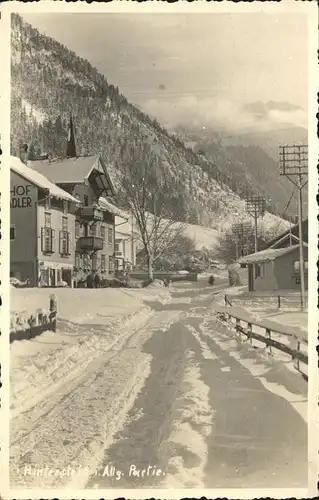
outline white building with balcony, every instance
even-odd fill
[[[115,253],[116,271],[130,271],[136,264],[136,246],[138,237],[132,217],[128,218],[125,222],[122,217],[115,217]]]

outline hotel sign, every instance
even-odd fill
[[[11,197],[10,208],[31,208],[32,204],[31,189],[32,191],[33,186],[29,184],[23,185],[19,184],[21,185],[14,185],[10,192],[11,193]]]

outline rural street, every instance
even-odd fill
[[[148,488],[307,487],[307,425],[297,407],[306,404],[306,384],[298,375],[288,370],[279,362],[269,360],[263,349],[239,345],[229,330],[219,322],[213,310],[214,292],[225,287],[226,283],[210,288],[204,282],[173,284],[171,301],[165,304],[152,303],[153,313],[139,327],[126,332],[116,345],[99,354],[82,372],[80,376],[68,381],[53,394],[13,421],[11,431],[11,477],[13,486],[38,487],[70,486],[81,488]],[[76,463],[83,467],[82,473],[71,477],[32,474],[32,467],[47,466],[60,469]]]
[[[176,284],[172,302],[162,306],[156,305],[158,315],[174,318],[166,330],[156,329],[142,347],[143,351],[151,355],[151,371],[140,394],[136,399],[123,428],[118,432],[112,445],[108,448],[102,461],[87,486],[103,488],[158,487],[262,487],[268,485],[274,487],[304,487],[307,482],[307,424],[285,399],[266,389],[260,379],[231,355],[227,346],[228,330],[211,315],[212,293],[225,286],[199,289],[199,284]],[[302,400],[307,385],[296,376],[283,373],[282,368],[275,365],[268,372],[269,380],[279,384]],[[243,356],[257,363],[256,352],[244,352]],[[147,469],[148,465],[155,466],[141,477],[143,469]],[[155,468],[160,470],[157,477],[152,474]],[[262,372],[268,371],[265,364]]]

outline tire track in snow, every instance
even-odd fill
[[[209,387],[202,381],[200,369],[194,359],[194,352],[189,349],[186,354],[189,365],[184,375],[183,384],[185,388],[182,395],[176,399],[174,411],[172,416],[173,420],[170,433],[167,439],[160,447],[160,453],[167,457],[167,468],[166,477],[159,486],[163,488],[204,488],[205,472],[208,450],[207,439],[212,431],[214,416],[214,412],[210,406],[208,397]]]
[[[51,384],[46,391],[39,392],[38,398],[32,398],[28,405],[24,405],[19,408],[19,412],[11,412],[11,438],[10,445],[13,446],[28,434],[32,433],[36,428],[42,418],[48,417],[51,411],[71,393],[87,379],[90,373],[94,372],[102,362],[105,368],[119,352],[122,349],[128,346],[131,337],[135,335],[137,329],[142,328],[144,324],[148,322],[153,313],[147,308],[148,315],[145,317],[145,310],[130,322],[126,321],[123,329],[115,340],[108,345],[106,343],[106,349],[101,358],[101,350],[94,349],[95,356],[88,355],[85,364],[78,362],[73,370],[55,384]],[[130,326],[134,328],[131,331],[126,329]],[[104,341],[107,342],[107,333],[106,331]]]
[[[155,334],[143,345],[143,351],[152,355],[151,370],[141,393],[137,397],[130,411],[124,424],[120,426],[111,445],[105,448],[103,459],[99,462],[98,474],[91,476],[86,488],[126,488],[153,487],[158,478],[152,476],[140,477],[129,475],[130,466],[134,464],[139,469],[143,469],[151,465],[164,469],[166,465],[166,460],[162,461],[159,451],[162,441],[166,438],[171,422],[171,415],[176,396],[181,393],[180,386],[181,377],[184,373],[185,353],[183,330],[179,325],[180,311],[162,311],[164,322],[163,327],[157,326]],[[103,472],[106,466],[111,463],[125,474],[119,480],[105,476]]]
[[[85,325],[79,325],[78,328],[87,332],[85,339],[73,344],[57,348],[48,354],[39,353],[32,361],[32,367],[33,373],[27,377],[27,384],[25,380],[21,386],[14,378],[15,373],[11,373],[11,385],[16,388],[16,392],[11,394],[11,416],[13,420],[11,433],[15,435],[15,428],[22,427],[18,424],[23,418],[23,423],[34,410],[37,414],[41,408],[51,402],[49,398],[65,393],[65,384],[74,382],[76,385],[76,378],[80,379],[84,369],[88,369],[89,364],[100,356],[102,351],[106,353],[126,342],[128,334],[140,327],[155,313],[147,306],[138,312],[128,316],[122,323],[113,325],[111,329],[97,325],[95,329]],[[24,368],[23,363],[14,370],[20,373]],[[27,358],[24,363],[28,362]]]
[[[23,475],[24,465],[40,464],[55,469],[64,469],[69,465],[76,470],[83,463],[92,470],[96,468],[100,458],[100,452],[112,443],[113,436],[122,425],[138,394],[142,389],[150,371],[151,355],[143,351],[143,345],[148,338],[152,336],[155,330],[165,330],[170,322],[174,320],[176,312],[169,317],[166,312],[153,317],[137,332],[130,336],[126,343],[107,363],[107,367],[105,371],[105,360],[103,356],[91,364],[93,369],[85,374],[80,384],[75,389],[69,386],[69,391],[47,415],[38,420],[38,424],[32,431],[20,438],[16,446],[11,448],[11,480],[14,486],[37,487],[53,487],[65,484],[71,480],[67,477],[36,477]],[[87,476],[83,473],[73,479],[71,487],[83,488],[87,481]]]

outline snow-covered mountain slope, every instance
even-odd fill
[[[169,175],[172,195],[172,207],[175,219],[193,224],[206,226],[218,230],[228,221],[236,220],[240,217],[246,217],[243,197],[248,191],[248,185],[237,183],[230,188],[230,180],[223,170],[223,162],[215,162],[196,153],[175,136],[170,135],[159,123],[128,102],[115,86],[109,84],[104,76],[91,66],[89,62],[82,59],[55,40],[41,34],[17,15],[12,15],[12,124],[11,153],[18,156],[20,142],[29,143],[31,157],[35,157],[41,152],[49,153],[53,157],[66,155],[67,122],[69,113],[72,112],[76,128],[77,155],[93,154],[101,151],[110,171],[116,170],[126,156],[128,148],[147,140],[152,142],[154,151],[162,163],[166,164]],[[269,226],[279,232],[285,225],[275,216],[270,214],[267,218]]]

